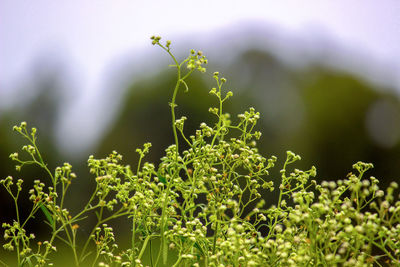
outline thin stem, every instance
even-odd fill
[[[0,264],[4,266],[5,267],[10,267],[8,265],[1,260],[0,259]]]
[[[20,254],[19,243],[18,238],[16,243],[15,241],[16,246],[17,258],[18,266],[22,265],[21,264]]]
[[[179,266],[179,265],[182,260],[182,256],[180,254],[178,259],[173,266],[174,267]]]
[[[147,235],[145,239],[141,250],[138,256],[138,259],[141,259],[146,249],[147,245],[149,241],[152,236],[151,235]]]
[[[73,235],[72,242],[72,248],[74,256],[75,265],[78,267],[79,267],[79,261],[78,256],[76,250],[76,230],[71,230],[73,231],[72,234]]]
[[[150,238],[149,244],[150,254],[149,252],[150,262],[150,266],[153,267],[153,262],[152,247],[152,242]]]
[[[175,110],[176,104],[176,98],[180,85],[184,81],[181,77],[181,66],[176,59],[169,49],[158,43],[158,45],[166,51],[170,55],[174,62],[177,69],[177,81],[173,93],[170,105],[171,107],[171,123],[175,144],[175,162],[178,163],[179,151],[179,143],[176,126],[175,124],[176,120]],[[160,224],[161,228],[160,230],[161,236],[161,247],[158,258],[159,260],[160,253],[162,253],[163,261],[164,265],[166,263],[168,255],[168,249],[166,244],[165,235],[165,230],[166,218],[165,220],[168,204],[168,200],[170,189],[172,185],[174,178],[179,174],[179,170],[176,164],[175,171],[173,176],[169,182],[165,194],[164,203],[163,203],[161,220]],[[186,78],[190,75],[191,71],[183,77]]]
[[[17,221],[20,226],[20,221],[19,212],[18,205],[17,201],[18,195],[17,196],[12,198],[14,198],[14,204],[16,212]]]
[[[134,258],[135,254],[135,247],[136,231],[136,225],[135,223],[136,211],[134,215],[133,214],[132,223],[132,237],[131,242],[133,258],[132,256],[132,262],[133,266],[136,266],[136,263]]]
[[[90,234],[89,233],[89,237],[93,234],[96,228],[103,223],[104,223],[110,220],[121,217],[122,216],[131,214],[130,213],[130,211],[122,212],[125,209],[123,208],[122,208],[117,211],[117,212],[110,216],[101,220],[99,220],[93,228]],[[88,238],[84,245],[84,246],[80,254],[81,254],[80,258],[80,262],[82,262],[85,256],[85,252],[88,246],[91,239],[89,238]]]
[[[219,214],[217,214],[217,223],[213,239],[213,249],[212,251],[213,255],[215,254],[216,248],[216,243],[218,235],[219,227]]]
[[[176,100],[176,96],[181,82],[180,80],[181,72],[180,74],[180,69],[178,66],[177,75],[177,80],[178,80],[175,86],[175,87],[172,98],[171,105],[171,110],[172,126],[175,143],[176,147],[175,160],[177,160],[179,153],[179,144],[176,127],[175,123],[176,119],[175,115],[175,111],[176,103],[175,105]]]
[[[162,215],[160,224],[161,228],[160,230],[161,236],[161,248],[158,255],[157,261],[157,263],[160,256],[161,252],[163,256],[163,263],[165,264],[167,260],[167,256],[168,250],[166,243],[165,236],[165,230],[167,207],[168,199],[170,190],[172,183],[172,182],[175,178],[177,173],[178,173],[178,169],[174,174],[174,176],[173,176],[168,184],[166,191],[163,205],[162,210]]]
[[[176,106],[175,102],[177,93],[181,82],[188,77],[193,70],[189,71],[184,77],[184,79],[181,79],[181,66],[178,62],[174,55],[170,52],[170,49],[166,47],[159,43],[157,44],[168,53],[173,60],[175,64],[174,66],[177,68],[177,80],[173,93],[171,104],[171,108],[172,126],[174,138],[176,146],[176,159],[177,159],[179,151],[179,146],[177,133],[175,123],[176,118],[175,117],[175,106]],[[182,64],[184,63],[183,61]]]
[[[217,79],[218,88],[219,86],[219,91],[220,95],[218,96],[219,100],[219,119],[217,125],[218,125],[217,128],[218,129],[216,134],[215,134],[211,143],[211,146],[212,148],[216,140],[217,136],[219,136],[219,134],[222,128],[222,115],[223,101],[221,99],[221,87],[223,85],[220,85]]]

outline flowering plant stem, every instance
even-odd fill
[[[17,266],[49,266],[53,264],[58,245],[64,242],[71,250],[71,256],[74,266],[191,266],[198,267],[235,266],[367,266],[400,265],[400,202],[394,192],[399,186],[393,181],[385,191],[381,190],[375,177],[364,178],[365,173],[374,166],[368,163],[358,162],[353,165],[354,173],[336,181],[315,181],[316,167],[304,171],[291,167],[301,158],[289,150],[282,166],[280,179],[273,181],[269,176],[269,171],[278,162],[276,157],[265,157],[257,150],[257,141],[262,137],[256,126],[261,115],[252,108],[237,116],[236,121],[223,111],[223,105],[234,93],[223,91],[227,80],[214,71],[216,86],[209,91],[217,99],[217,105],[209,108],[209,112],[215,116],[215,122],[210,126],[203,121],[193,135],[187,136],[183,126],[187,117],[176,118],[176,102],[179,89],[190,90],[186,80],[195,71],[205,72],[207,61],[202,52],[192,50],[187,58],[179,62],[171,51],[171,41],[161,44],[160,37],[152,36],[152,43],[166,51],[172,59],[177,75],[170,102],[171,122],[174,143],[167,148],[158,165],[143,161],[151,146],[151,142],[136,150],[139,155],[137,167],[134,171],[130,166],[122,164],[122,155],[114,151],[102,160],[89,156],[88,165],[96,186],[85,205],[74,215],[66,207],[66,197],[76,176],[68,162],[52,171],[45,162],[37,146],[36,127],[29,131],[25,122],[13,128],[29,143],[22,147],[26,159],[15,152],[9,156],[17,163],[16,169],[32,164],[44,169],[50,180],[50,186],[37,179],[28,193],[32,206],[25,219],[19,202],[23,181],[9,176],[0,182],[12,199],[15,207],[16,220],[3,223],[5,241],[3,249],[15,252]],[[50,239],[33,243],[36,235],[27,233],[26,226],[40,211],[44,213],[50,232]],[[123,250],[116,241],[112,227],[107,224],[120,217],[129,218],[130,237],[129,248]],[[263,196],[274,190],[280,190],[277,203],[267,203]],[[92,217],[89,235],[79,229],[79,223]],[[159,244],[157,254],[153,255],[153,244]],[[178,140],[183,140],[188,149],[181,148]],[[9,266],[1,259],[0,265]]]

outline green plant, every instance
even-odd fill
[[[89,156],[88,164],[90,171],[95,177],[96,187],[79,213],[71,214],[64,204],[66,195],[76,175],[72,171],[72,166],[67,163],[53,171],[47,166],[37,146],[36,128],[28,130],[25,122],[13,128],[29,142],[22,149],[29,157],[23,160],[16,152],[10,156],[17,164],[17,170],[28,164],[36,165],[45,170],[49,177],[50,186],[37,179],[28,193],[33,207],[28,215],[20,216],[18,202],[24,180],[15,180],[9,176],[0,182],[14,200],[16,217],[13,222],[3,223],[5,244],[3,249],[15,251],[18,266],[50,266],[58,242],[65,243],[70,249],[76,266],[280,266],[345,266],[400,265],[400,201],[395,199],[394,192],[398,185],[394,181],[385,191],[379,190],[377,178],[364,178],[365,173],[373,165],[360,162],[354,164],[355,174],[351,173],[343,180],[318,183],[310,178],[316,176],[316,168],[305,171],[290,168],[301,157],[289,151],[281,171],[281,179],[278,186],[279,196],[277,203],[266,203],[262,195],[275,190],[273,181],[268,178],[268,170],[276,165],[277,157],[266,158],[257,151],[256,142],[262,134],[255,130],[260,114],[251,108],[233,120],[223,109],[223,104],[232,96],[232,92],[225,93],[223,89],[226,79],[220,77],[218,71],[213,74],[217,86],[209,92],[217,99],[217,105],[209,109],[216,119],[212,127],[203,122],[193,135],[187,136],[184,130],[185,116],[177,119],[175,114],[177,94],[180,88],[189,89],[186,80],[195,71],[205,72],[204,66],[208,62],[201,52],[192,50],[187,58],[179,62],[170,51],[171,42],[160,43],[160,37],[152,37],[152,43],[159,46],[171,56],[177,75],[177,80],[170,103],[174,144],[168,147],[158,166],[142,161],[152,145],[147,142],[142,149],[137,149],[139,158],[136,170],[121,163],[123,157],[115,151],[102,160]],[[119,217],[129,217],[131,232],[130,249],[120,249],[113,234],[113,230],[107,223]],[[50,231],[49,240],[33,243],[34,236],[25,230],[27,224],[39,211],[45,215]],[[91,214],[95,214],[96,221],[89,235],[85,236],[79,229],[79,224]],[[82,234],[84,243],[77,242]],[[156,245],[158,253],[152,252]]]

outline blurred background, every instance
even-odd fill
[[[192,132],[204,121],[213,124],[207,108],[216,102],[207,93],[213,85],[212,72],[218,71],[229,80],[226,87],[235,93],[226,108],[234,117],[250,107],[254,107],[262,114],[258,129],[264,134],[259,143],[260,151],[267,156],[278,155],[278,167],[282,166],[286,150],[291,150],[302,156],[302,160],[296,167],[305,169],[313,165],[317,166],[318,180],[343,179],[351,169],[352,164],[360,160],[374,163],[375,168],[369,173],[381,180],[382,186],[400,177],[400,16],[400,5],[398,1],[324,1],[316,0],[304,2],[284,0],[280,1],[193,1],[82,1],[74,0],[58,2],[48,0],[28,1],[2,0],[0,6],[0,177],[12,176],[25,179],[27,186],[35,179],[46,180],[45,174],[36,168],[28,168],[17,174],[8,154],[18,151],[25,142],[11,128],[25,120],[29,127],[38,127],[39,146],[50,169],[66,162],[71,163],[79,177],[72,189],[76,193],[71,204],[72,211],[86,198],[93,179],[86,166],[87,156],[104,157],[114,149],[123,154],[125,162],[134,166],[137,159],[135,149],[145,142],[152,142],[153,146],[148,160],[157,163],[164,150],[172,141],[168,103],[176,75],[168,66],[170,59],[166,53],[151,45],[149,37],[154,34],[172,40],[173,51],[181,60],[191,49],[202,50],[209,60],[206,75],[193,75],[189,83],[190,92],[178,94],[178,114],[188,116],[187,131]],[[0,189],[0,221],[9,221],[15,216],[11,200],[4,189]],[[271,178],[277,180],[278,176],[273,173]]]

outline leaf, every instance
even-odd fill
[[[197,240],[196,242],[194,242],[193,246],[200,252],[200,256],[198,253],[197,255],[199,261],[200,257],[201,256],[205,255],[205,254],[201,246]],[[183,243],[186,242],[187,239],[188,238],[181,235],[179,236],[181,240]]]
[[[40,206],[40,208],[46,217],[50,224],[50,225],[54,227],[54,221],[52,217],[50,212],[49,211],[42,203]]]
[[[200,252],[200,254],[196,254],[198,262],[199,260],[200,262],[201,256],[204,256],[205,254],[203,250],[198,242],[195,242],[193,246]]]
[[[161,183],[162,181],[163,184],[167,184],[167,182],[166,178],[162,176],[158,171],[157,174],[157,175]]]

